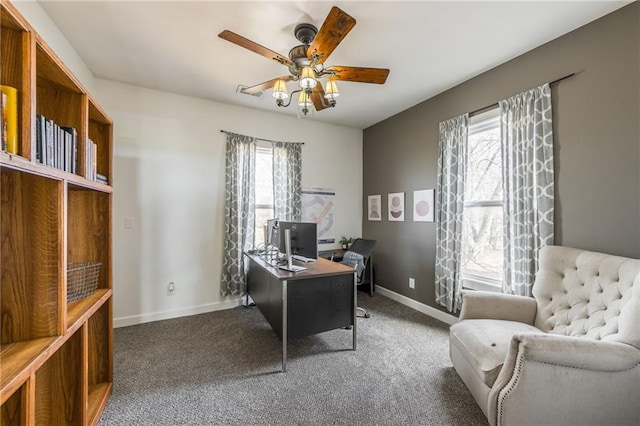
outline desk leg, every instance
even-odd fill
[[[353,350],[356,351],[357,342],[356,344],[357,330],[357,273],[353,273],[353,287],[354,291],[353,308],[353,326],[352,330],[353,334]]]
[[[287,350],[287,342],[288,336],[287,328],[288,330],[287,317],[287,282],[285,279],[282,283],[283,310],[282,315],[283,315],[282,320],[282,372],[286,372]]]

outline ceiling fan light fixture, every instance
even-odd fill
[[[309,114],[312,110],[313,103],[309,94],[303,90],[304,91],[300,91],[298,102],[298,116],[302,115],[305,116]]]
[[[284,100],[288,98],[289,96],[288,94],[285,80],[281,79],[278,79],[275,84],[274,87],[272,96],[278,100]]]
[[[317,82],[314,71],[310,66],[306,66],[301,69],[299,84],[302,89],[312,89],[316,86]]]
[[[342,66],[325,67],[325,62],[340,43],[356,24],[355,19],[334,5],[319,30],[314,25],[307,23],[298,24],[294,31],[295,37],[302,43],[290,49],[288,58],[240,35],[227,30],[222,31],[218,36],[223,39],[287,67],[290,75],[276,78],[250,87],[241,86],[240,93],[259,96],[267,89],[273,88],[272,94],[278,107],[288,107],[295,101],[295,94],[299,93],[298,102],[298,117],[307,116],[330,107],[335,107],[339,93],[335,80],[379,84],[384,84],[389,73],[389,69]],[[299,88],[288,93],[286,85],[290,81],[298,81]],[[322,89],[325,84],[320,81],[327,77],[326,91]]]
[[[326,84],[325,92],[325,96],[324,97],[329,100],[337,100],[334,98],[336,98],[340,95],[339,92],[336,82],[333,80],[328,80]]]

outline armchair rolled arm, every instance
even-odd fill
[[[502,368],[488,396],[487,417],[491,425],[548,423],[549,416],[561,419],[567,412],[572,417],[563,423],[587,424],[603,424],[602,417],[607,417],[611,411],[617,416],[637,418],[638,408],[636,402],[640,394],[637,385],[640,374],[640,350],[628,344],[544,333],[518,333],[513,336]],[[570,405],[559,411],[551,407],[557,407],[557,399],[570,394],[578,401],[599,400],[606,396],[616,400],[615,406],[608,406],[606,412],[599,404],[592,404],[588,410],[583,404],[580,410],[567,410]],[[602,381],[603,371],[616,379]],[[547,415],[545,410],[555,410]],[[531,399],[530,395],[538,395],[535,399]],[[558,425],[564,422],[558,419]]]
[[[462,290],[462,307],[459,319],[494,319],[520,322],[533,325],[537,309],[536,301],[532,298],[484,291],[474,291]]]
[[[544,333],[523,333],[514,335],[512,339],[516,342],[525,360],[541,362],[567,367],[609,372],[629,370],[640,364],[640,350],[624,343],[603,341],[580,337],[575,337]]]

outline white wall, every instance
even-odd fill
[[[362,235],[362,130],[324,124],[261,111],[96,79],[97,99],[114,120],[114,196],[113,200],[114,326],[121,326],[237,306],[239,298],[222,298],[220,291],[224,222],[224,148],[226,139],[221,129],[257,137],[286,141],[304,141],[302,175],[303,186],[336,188],[336,235]],[[177,288],[175,296],[166,295],[166,286],[172,280]],[[134,229],[124,229],[126,217],[133,218]]]
[[[49,17],[39,4],[34,0],[12,0],[12,3],[35,30],[54,51],[71,71],[92,95],[95,95],[94,84],[94,76],[72,46],[71,46],[62,33]]]
[[[224,213],[224,136],[219,129],[263,138],[286,141],[303,141],[303,186],[336,188],[336,237],[343,235],[360,236],[362,227],[362,130],[310,122],[294,118],[96,79],[74,49],[35,0],[13,1],[17,8],[114,120],[114,180],[113,211],[114,325],[121,326],[235,306],[238,298],[221,298],[220,291]],[[165,295],[168,281],[176,282],[176,296]],[[134,218],[134,229],[124,229],[124,217]]]

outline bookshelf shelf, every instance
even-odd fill
[[[112,290],[108,289],[98,289],[94,294],[78,300],[68,303],[67,308],[67,328],[68,332],[73,332],[86,322],[89,317],[102,306],[105,302],[111,298],[112,294]]]
[[[28,378],[32,372],[41,364],[46,357],[47,352],[55,348],[58,338],[55,337],[34,339],[26,341],[3,345],[0,354],[0,385],[3,390],[7,390],[3,394],[0,403],[4,404],[5,400],[11,396]]]
[[[112,389],[112,383],[101,383],[89,387],[88,414],[89,424],[93,425],[97,424],[100,415],[105,407]]]
[[[97,423],[111,393],[113,364],[111,223],[112,219],[112,121],[45,42],[30,26],[8,0],[0,0],[0,20],[2,35],[0,39],[0,83],[18,90],[18,143],[16,152],[0,151],[0,263],[1,267],[0,302],[0,425],[57,424],[80,425]],[[75,134],[74,142],[66,145],[68,158],[72,158],[74,144],[77,151],[77,167],[71,173],[70,160],[58,168],[42,164],[41,123],[39,116],[45,116],[58,126],[70,127],[69,135]],[[86,297],[67,303],[67,262],[100,262],[100,269],[96,292]],[[84,157],[90,139],[95,145],[92,168],[106,179],[107,183],[94,181]]]

